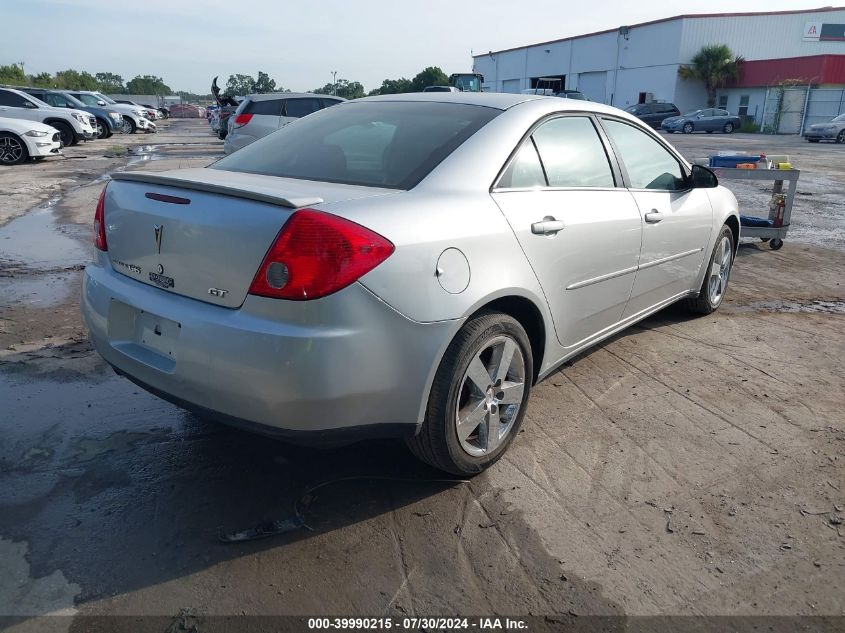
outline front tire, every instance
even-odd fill
[[[111,134],[109,126],[106,122],[98,118],[96,121],[97,139],[105,139],[112,135]]]
[[[533,378],[533,360],[529,338],[520,323],[506,314],[483,311],[468,320],[449,345],[437,371],[429,396],[425,419],[418,435],[407,441],[410,450],[421,460],[441,470],[460,476],[472,476],[485,470],[501,457],[519,432],[524,416]]]
[[[55,128],[59,131],[59,132],[62,145],[66,147],[78,144],[78,139],[72,127],[66,123],[60,121],[56,121],[48,124]]]
[[[4,132],[0,134],[0,164],[5,165],[15,165],[23,163],[28,159],[29,155],[26,145],[19,137],[11,133]]]
[[[734,238],[730,227],[724,225],[719,235],[708,263],[707,271],[698,295],[684,300],[685,307],[693,314],[707,315],[717,310],[723,301],[727,288],[734,257]]]
[[[682,130],[684,134],[691,134],[694,130],[694,125],[690,122],[686,122],[683,126]]]
[[[135,123],[131,117],[125,116],[123,118],[123,134],[132,134],[136,132],[137,127]]]
[[[845,143],[845,128],[838,133],[838,134],[836,138],[836,143],[841,144]]]
[[[729,122],[727,123],[726,123],[723,129],[724,133],[727,134],[732,134],[734,130],[734,126],[733,123]]]

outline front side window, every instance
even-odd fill
[[[671,191],[682,190],[687,188],[685,175],[678,160],[654,138],[631,125],[610,119],[603,119],[602,125],[613,142],[627,170],[631,188],[636,189],[666,190]]]
[[[238,172],[358,185],[406,189],[412,188],[464,142],[502,111],[487,107],[453,103],[421,102],[364,102],[323,109],[311,115],[295,121],[214,163],[210,168]]]
[[[89,106],[96,106],[98,101],[96,97],[92,95],[84,93],[81,93],[75,96],[85,104]]]
[[[288,99],[285,106],[284,116],[298,118],[300,118],[312,113],[320,109],[320,102],[318,99],[308,98],[302,99]]]
[[[550,187],[615,187],[614,180],[608,158],[594,125],[588,117],[577,116],[554,118],[542,124],[532,135],[537,147]]]
[[[496,186],[503,189],[518,188],[532,188],[545,187],[547,183],[539,157],[533,141],[529,138],[524,143],[500,178]]]

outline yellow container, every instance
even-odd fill
[[[791,163],[787,162],[779,162],[781,163],[777,163],[777,169],[784,170],[790,170],[793,168],[792,167]]]

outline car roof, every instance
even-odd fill
[[[568,110],[577,111],[587,111],[617,115],[621,112],[618,108],[590,101],[561,99],[560,97],[529,94],[499,93],[456,92],[421,92],[374,96],[356,100],[348,103],[383,101],[404,101],[453,103],[491,107],[496,109],[505,110],[526,102],[539,101],[547,104],[549,110],[562,111]]]
[[[250,94],[245,97],[253,101],[259,101],[283,98],[330,98],[345,101],[343,98],[333,95],[323,95],[312,93],[274,92],[276,93],[270,93]]]

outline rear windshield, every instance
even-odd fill
[[[462,143],[502,111],[488,107],[460,104],[428,102],[358,102],[325,109],[298,120],[212,164],[213,169],[347,184],[404,189],[411,189]]]

